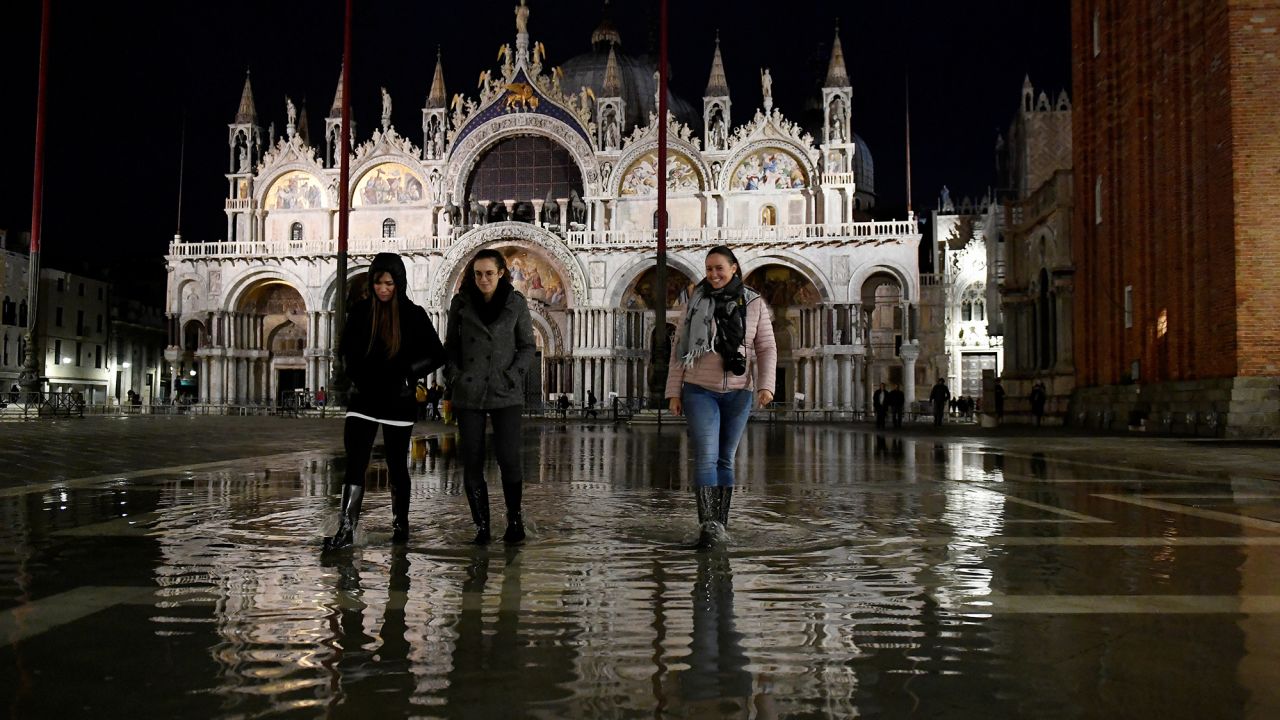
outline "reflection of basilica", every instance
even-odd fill
[[[383,126],[353,150],[350,225],[351,280],[360,279],[374,252],[401,252],[409,269],[410,296],[425,307],[443,332],[444,311],[468,258],[481,247],[500,247],[511,262],[513,279],[532,303],[541,379],[529,392],[634,396],[644,394],[655,315],[650,311],[656,250],[657,126],[652,67],[622,52],[621,35],[606,20],[593,35],[593,51],[552,68],[527,31],[501,50],[502,66],[484,74],[478,97],[447,96],[439,62],[423,109],[421,147],[395,130],[385,96]],[[862,408],[869,402],[869,386],[882,381],[917,384],[918,229],[913,219],[875,223],[866,219],[875,202],[872,162],[866,143],[849,131],[851,86],[837,34],[813,128],[803,128],[772,107],[772,77],[762,76],[762,108],[734,123],[719,44],[708,48],[711,64],[700,129],[692,105],[672,97],[668,140],[669,308],[681,309],[710,246],[727,243],[738,254],[746,277],[772,302],[780,348],[779,400],[804,394],[807,407]],[[201,401],[232,404],[265,402],[294,387],[326,385],[332,354],[338,200],[336,155],[342,128],[339,102],[328,114],[323,148],[309,144],[305,116],[290,119],[284,137],[265,136],[247,78],[230,134],[226,241],[172,243],[169,256],[170,347],[165,355],[175,371],[198,376]]]

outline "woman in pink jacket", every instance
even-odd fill
[[[770,312],[763,297],[743,285],[740,267],[732,251],[722,245],[709,250],[705,263],[706,277],[695,286],[674,340],[665,392],[672,414],[685,414],[694,457],[694,481],[700,530],[697,547],[706,548],[725,533],[734,484],[734,457],[753,406],[764,407],[773,401],[777,355]]]

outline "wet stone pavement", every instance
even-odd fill
[[[412,538],[407,548],[392,547],[385,467],[372,469],[357,549],[322,561],[318,536],[333,525],[342,466],[340,422],[267,418],[130,418],[6,426],[0,458],[0,694],[9,717],[324,717],[591,718],[670,717],[1181,718],[1280,717],[1280,452],[1275,446],[955,429],[876,434],[863,425],[751,425],[739,456],[740,475],[726,548],[700,554],[682,548],[695,534],[683,427],[529,424],[525,434],[527,544],[474,549],[452,429],[424,423],[412,459]],[[496,467],[490,465],[495,525],[503,516]]]

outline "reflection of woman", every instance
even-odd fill
[[[410,709],[416,684],[409,655],[411,647],[407,638],[406,605],[410,583],[408,573],[410,563],[404,548],[393,551],[390,561],[390,570],[384,614],[375,639],[366,632],[365,616],[368,606],[363,599],[370,588],[362,588],[358,569],[349,561],[337,562],[339,599],[334,620],[334,643],[339,650],[329,666],[338,681],[341,696],[349,706],[362,706],[372,703],[383,709],[386,714],[393,708]]]
[[[491,538],[487,485],[484,476],[486,418],[493,422],[495,452],[501,473],[508,523],[503,540],[513,544],[525,539],[521,508],[522,480],[520,449],[525,374],[533,361],[535,349],[530,312],[525,297],[512,287],[503,254],[495,249],[481,249],[469,263],[459,292],[454,296],[449,310],[446,347],[447,361],[446,376],[452,389],[452,402],[460,433],[465,492],[477,530],[475,544],[487,544]]]
[[[716,705],[719,715],[747,716],[753,691],[753,678],[746,668],[749,662],[742,646],[743,636],[735,628],[733,579],[728,558],[722,555],[705,555],[699,555],[696,581],[693,588],[692,607],[693,612],[689,654],[687,660],[689,668],[678,676],[681,697],[688,703]],[[731,702],[734,707],[731,712],[726,708]]]
[[[707,547],[726,529],[734,484],[734,457],[754,402],[762,408],[773,401],[777,353],[769,310],[762,296],[743,285],[741,270],[733,253],[725,246],[711,248],[705,259],[706,277],[695,286],[673,344],[665,393],[672,414],[687,414],[688,431],[694,456],[694,480],[700,528],[699,547]]]
[[[434,326],[424,310],[408,299],[406,269],[399,255],[384,252],[375,256],[368,273],[369,297],[351,304],[339,350],[342,354],[347,376],[352,384],[344,430],[346,469],[342,494],[340,524],[335,535],[324,540],[325,551],[351,547],[364,495],[365,474],[378,429],[382,430],[392,495],[393,543],[404,544],[408,538],[409,480],[407,461],[410,436],[417,413],[414,391],[417,378],[424,377],[444,363],[444,351]]]

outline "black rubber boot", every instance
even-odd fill
[[[491,542],[490,525],[490,516],[487,486],[483,484],[464,488],[466,493],[473,521],[477,528],[477,533],[473,541],[474,545],[487,545]]]
[[[354,533],[358,522],[365,490],[363,486],[344,484],[341,499],[341,515],[338,529],[332,537],[325,538],[323,542],[323,551],[336,551],[350,548],[354,543]]]
[[[522,483],[502,483],[508,523],[503,536],[503,542],[510,544],[519,544],[525,540],[526,534],[522,519]]]
[[[734,486],[722,486],[717,488],[720,492],[720,496],[717,511],[717,519],[727,531],[730,506],[734,490]]]
[[[407,544],[409,536],[409,489],[407,484],[403,487],[398,489],[394,484],[391,489],[393,524],[392,543],[398,545]]]
[[[695,549],[704,550],[714,546],[717,533],[716,525],[720,512],[721,488],[713,486],[695,488],[699,523],[699,537],[694,546]]]

